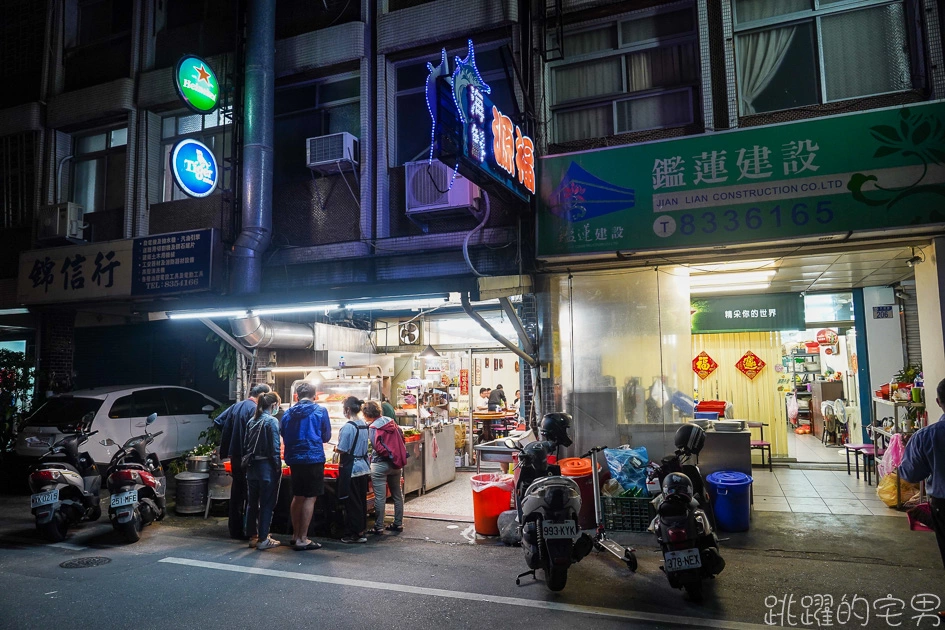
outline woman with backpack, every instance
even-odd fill
[[[366,543],[366,502],[368,483],[370,476],[368,425],[358,416],[364,402],[350,395],[343,403],[343,412],[348,421],[339,431],[338,444],[335,449],[340,456],[337,490],[337,498],[344,503],[346,532],[340,541],[347,544]]]
[[[248,492],[247,522],[246,530],[250,538],[249,546],[261,551],[277,547],[281,544],[269,536],[270,526],[282,476],[281,449],[279,422],[274,416],[282,401],[277,393],[270,392],[258,396],[255,416],[247,423],[243,438],[243,468],[246,472]]]
[[[391,418],[382,416],[381,405],[375,401],[367,401],[361,409],[366,422],[370,424],[369,435],[373,451],[371,468],[371,477],[375,500],[375,523],[372,533],[379,536],[384,531],[385,501],[388,488],[394,503],[395,511],[393,523],[387,526],[388,530],[399,532],[403,531],[404,500],[401,483],[403,466],[406,460],[406,449],[403,435],[397,423]]]

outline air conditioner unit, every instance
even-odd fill
[[[342,132],[306,139],[306,161],[309,168],[325,174],[338,173],[343,163],[355,166],[359,163],[359,139],[346,132]]]
[[[52,241],[65,239],[74,241],[83,240],[85,227],[84,218],[84,208],[78,204],[69,202],[52,205],[39,208],[35,217],[34,228],[37,241]]]
[[[438,218],[453,218],[476,213],[476,200],[479,196],[479,187],[459,174],[454,175],[453,169],[439,161],[419,161],[405,164],[406,188],[406,213],[409,218],[433,219]]]

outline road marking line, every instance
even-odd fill
[[[723,620],[697,618],[563,603],[431,588],[294,572],[173,557],[165,557],[158,562],[216,570],[352,587],[470,601],[549,610],[629,620],[671,624],[675,626],[687,626],[701,628],[715,628],[723,630],[759,630],[777,627],[765,625]]]
[[[469,525],[461,534],[468,542],[470,544],[475,544],[475,539],[476,537],[474,529],[474,525]]]
[[[75,545],[70,543],[61,542],[59,543],[52,543],[47,546],[60,548],[65,549],[72,551],[82,551],[87,549],[87,547]]]

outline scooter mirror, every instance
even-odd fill
[[[508,448],[513,449],[518,449],[518,445],[514,439],[510,438],[506,438],[504,441],[504,445]]]
[[[157,413],[151,413],[146,419],[146,424],[150,425],[151,424],[156,421],[157,417]]]
[[[207,404],[209,405],[204,405],[201,410],[205,413],[212,413],[215,409],[216,408],[212,405]]]
[[[100,444],[101,444],[106,447],[116,446],[118,444],[110,438],[105,438],[107,439],[100,440]]]

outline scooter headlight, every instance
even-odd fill
[[[556,486],[550,486],[546,487],[541,490],[541,497],[546,500],[549,501],[556,497],[562,497],[566,500],[580,498],[580,492],[575,486],[565,486],[560,485]]]

